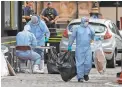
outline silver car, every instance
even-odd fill
[[[122,36],[121,36],[119,31],[118,30],[118,29],[114,23],[110,20],[102,19],[89,19],[89,23],[91,27],[95,30],[95,35],[97,36],[101,36],[102,38],[102,45],[105,56],[107,60],[107,63],[108,67],[113,68],[116,66],[116,62],[120,63],[121,57],[117,57],[118,53],[118,50],[121,49],[122,49]],[[68,42],[69,38],[71,35],[74,28],[72,27],[75,27],[79,25],[81,21],[81,19],[76,19],[72,20],[68,25],[66,30],[65,28],[65,31],[63,33],[62,39],[60,43],[60,52],[64,52],[67,51],[68,46]],[[76,45],[76,41],[75,40],[72,46],[72,51],[76,52],[75,51]],[[91,42],[91,46],[92,48],[92,44]]]
[[[122,30],[119,30],[119,31],[122,37]]]

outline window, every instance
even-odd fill
[[[103,33],[105,30],[106,26],[102,24],[96,23],[92,23],[91,21],[90,25],[93,30],[94,28],[95,33]]]
[[[98,23],[94,23],[90,22],[89,24],[92,29],[94,29],[95,33],[103,33],[105,30],[106,26],[103,25]],[[70,24],[68,27],[68,29],[72,32],[74,28],[80,25],[80,23],[72,23],[74,24]]]
[[[80,23],[73,23],[68,26],[69,31],[71,31],[72,32],[74,28],[80,25]]]
[[[116,1],[100,1],[99,4],[100,2],[100,7],[116,7],[116,3],[115,5]],[[122,1],[118,1],[119,3],[119,7],[122,7]]]
[[[119,30],[115,24],[113,22],[113,25],[115,28],[117,35],[120,35],[118,36],[122,37],[120,34]]]
[[[13,13],[14,17],[13,19],[14,23],[13,21],[13,27],[11,28],[16,29],[18,29],[18,3],[19,2],[15,1],[13,3],[14,8],[12,9],[14,10]]]
[[[8,29],[18,29],[18,2],[16,1],[4,1],[5,14],[4,12],[5,16],[5,28]]]
[[[4,2],[5,4],[4,6],[5,10],[5,14],[4,12],[5,16],[5,27],[10,27],[10,1],[6,1]]]
[[[116,30],[114,29],[116,29],[111,22],[109,25],[109,29],[110,28],[112,32],[116,34]]]

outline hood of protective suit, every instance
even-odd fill
[[[32,16],[31,18],[31,22],[34,26],[35,25],[39,24],[40,18],[39,16]]]
[[[88,25],[89,19],[86,17],[82,17],[81,20],[81,24],[83,27],[87,27]]]
[[[24,31],[29,31],[31,29],[30,25],[25,25],[24,27]]]

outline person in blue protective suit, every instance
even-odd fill
[[[89,80],[89,76],[88,76],[90,71],[92,67],[92,52],[90,47],[90,43],[92,39],[93,41],[95,33],[94,30],[92,30],[88,24],[89,22],[88,18],[84,17],[82,17],[81,19],[81,23],[77,28],[76,26],[74,30],[73,28],[73,32],[72,34],[69,38],[68,49],[68,51],[71,51],[72,49],[72,45],[75,39],[76,39],[76,52],[75,50],[76,64],[77,74],[78,82],[83,82],[83,80],[87,81]]]
[[[29,32],[30,28],[30,26],[29,25],[25,25],[24,28],[24,30],[23,31],[18,33],[16,37],[16,45],[19,46],[28,46],[35,47],[37,44],[36,38],[35,38],[34,34]],[[16,56],[18,56],[18,57],[23,59],[24,57],[25,61],[27,57],[27,59],[30,58],[33,62],[34,60],[33,72],[36,73],[41,73],[41,69],[40,71],[39,68],[41,57],[40,55],[32,50],[30,51],[21,51],[17,50],[16,52]]]
[[[30,32],[32,32],[35,36],[37,41],[37,45],[40,46],[45,46],[45,42],[48,42],[49,36],[50,38],[50,33],[48,29],[48,28],[43,20],[41,20],[39,16],[32,16],[31,19],[28,24],[31,26]],[[44,49],[35,49],[36,52],[40,54],[42,58],[41,59],[41,63],[40,68],[43,73],[44,73]]]

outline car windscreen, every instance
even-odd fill
[[[102,24],[97,23],[89,22],[89,26],[90,25],[93,30],[94,28],[95,33],[103,33],[105,30],[106,26]],[[71,33],[73,30],[74,29],[76,29],[74,28],[80,25],[80,23],[73,23],[69,25],[68,28]]]

